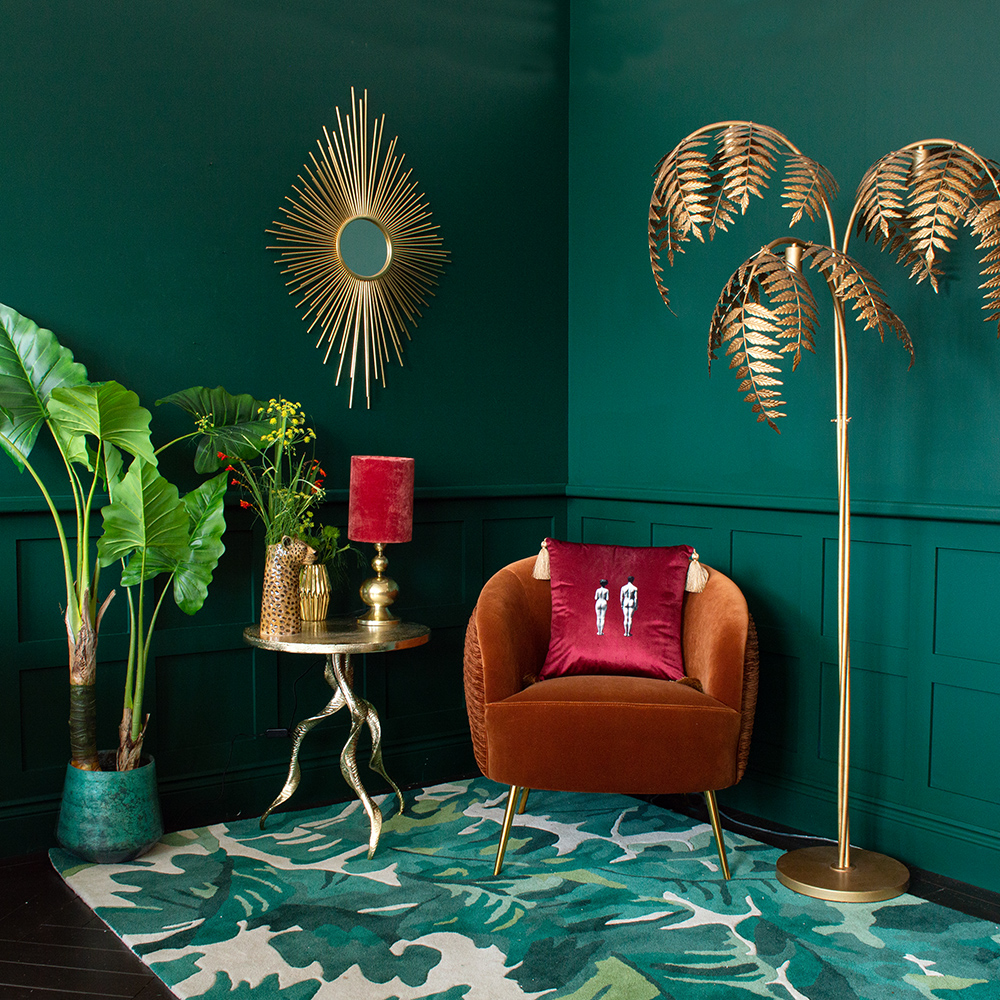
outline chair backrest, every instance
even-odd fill
[[[465,647],[465,693],[476,758],[482,768],[486,759],[485,705],[509,697],[536,680],[548,648],[551,620],[551,590],[549,581],[533,578],[534,555],[508,565],[487,581],[470,618]],[[703,592],[685,594],[682,624],[682,640],[686,673],[700,681],[705,692],[742,714],[738,773],[741,778],[747,761],[757,694],[758,656],[756,631],[744,598],[736,584],[724,574],[709,568],[709,580]]]

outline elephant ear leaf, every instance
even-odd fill
[[[34,446],[41,426],[48,416],[48,404],[52,391],[60,387],[87,384],[88,378],[85,367],[74,361],[70,350],[60,345],[52,331],[38,327],[33,321],[0,303],[0,399],[3,405],[3,413],[0,417],[0,443],[20,469]]]
[[[57,389],[52,392],[49,408],[50,417],[65,451],[69,457],[89,467],[91,463],[86,447],[87,437],[91,436],[102,442],[111,444],[154,466],[158,463],[150,439],[149,425],[151,413],[140,405],[137,394],[112,381]]]
[[[225,528],[224,498],[226,493],[228,475],[224,472],[214,478],[205,482],[181,498],[189,517],[190,542],[176,570],[173,583],[175,602],[182,611],[189,615],[195,614],[204,604],[213,573],[225,548],[222,539]]]
[[[230,458],[250,460],[260,453],[262,438],[271,428],[266,421],[259,419],[259,414],[267,408],[267,402],[257,400],[249,394],[232,395],[222,385],[212,389],[198,386],[178,392],[157,401],[157,405],[171,402],[191,414],[203,433],[199,436],[194,463],[197,472],[212,473],[225,466]]]
[[[184,558],[189,540],[187,510],[178,495],[177,489],[162,476],[154,466],[137,457],[117,486],[114,501],[102,509],[104,531],[98,542],[98,554],[101,565],[105,566],[119,559],[130,558],[122,574],[122,585],[128,587],[166,571],[173,572]]]

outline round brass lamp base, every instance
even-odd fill
[[[844,902],[874,902],[893,898],[905,892],[909,883],[909,871],[903,864],[882,854],[852,848],[850,852],[850,867],[845,870],[838,870],[839,851],[837,845],[826,845],[790,851],[779,858],[776,867],[779,881],[788,888],[811,897]]]

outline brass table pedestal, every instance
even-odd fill
[[[361,782],[356,759],[357,741],[363,726],[368,726],[373,744],[369,766],[386,780],[395,792],[402,813],[404,803],[400,790],[385,771],[382,760],[380,723],[374,705],[354,693],[351,654],[384,652],[421,645],[429,641],[430,629],[423,625],[398,621],[375,628],[358,624],[354,617],[312,623],[304,621],[301,633],[262,638],[257,625],[245,628],[244,639],[253,646],[283,652],[318,654],[326,656],[324,677],[335,693],[322,711],[298,723],[291,732],[293,743],[287,779],[281,791],[261,817],[259,827],[264,828],[267,817],[292,796],[299,784],[301,773],[298,757],[304,737],[320,722],[346,706],[351,716],[351,730],[340,757],[341,774],[358,796],[369,818],[370,828],[368,857],[372,858],[377,847],[382,825],[382,815],[378,805],[372,800]]]

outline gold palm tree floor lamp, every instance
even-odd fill
[[[780,159],[784,168],[783,205],[792,211],[791,224],[825,217],[830,245],[786,237],[773,240],[741,265],[723,289],[709,326],[709,366],[722,348],[758,421],[778,430],[776,421],[785,416],[780,363],[791,353],[794,372],[805,350],[814,353],[818,308],[803,271],[804,262],[823,275],[833,302],[838,484],[838,645],[839,701],[837,811],[837,844],[789,851],[776,863],[779,881],[805,895],[839,901],[868,902],[892,898],[906,890],[910,873],[900,861],[850,846],[848,809],[850,758],[850,477],[848,447],[848,364],[844,308],[849,304],[866,329],[894,332],[913,358],[913,344],[903,323],[890,308],[876,279],[846,252],[852,229],[895,253],[918,283],[926,278],[936,291],[941,270],[939,258],[963,223],[979,238],[988,322],[1000,321],[1000,166],[957,141],[933,139],[910,144],[877,160],[862,178],[840,250],[830,205],[839,188],[829,170],[800,152],[780,131],[750,121],[726,121],[704,126],[686,137],[656,165],[649,217],[649,251],[655,282],[665,304],[670,305],[660,255],[670,264],[692,235],[702,243],[733,223],[737,210],[745,214],[751,195],[760,197]]]

